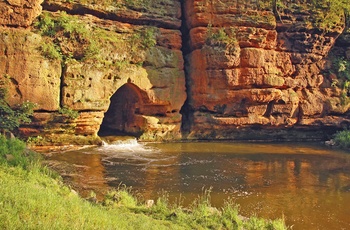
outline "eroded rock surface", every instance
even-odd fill
[[[0,25],[4,26],[19,27],[26,27],[30,26],[35,18],[40,15],[42,9],[41,4],[44,0],[2,0],[0,3]]]
[[[8,26],[25,26],[32,25],[31,29],[1,29],[1,73],[7,80],[8,93],[7,102],[13,106],[28,100],[37,104],[32,123],[21,127],[19,132],[23,136],[33,136],[32,141],[36,144],[41,142],[45,144],[88,144],[99,143],[98,132],[114,135],[122,133],[136,135],[143,140],[164,140],[181,138],[181,117],[180,110],[186,99],[184,65],[181,49],[182,45],[180,28],[181,6],[179,1],[166,1],[162,0],[141,7],[136,4],[128,5],[106,5],[102,2],[98,4],[88,1],[84,4],[74,1],[70,3],[63,1],[44,1],[44,23],[71,23],[72,30],[64,33],[64,28],[51,34],[49,30],[56,29],[48,26],[45,37],[32,23],[33,19],[25,19],[26,24],[20,23],[21,17],[11,14],[19,22],[17,24],[3,23]],[[8,1],[0,4],[0,10],[17,7],[22,17],[28,16],[26,10],[37,5],[40,6],[41,1]],[[132,87],[133,93],[122,94],[122,98],[114,103],[113,99],[123,87]],[[73,28],[79,28],[81,33],[90,33],[94,35],[78,35]],[[117,116],[123,116],[122,111],[131,116],[127,119],[122,120]],[[93,57],[85,58],[86,52],[94,52]],[[133,102],[128,112],[124,107]],[[41,13],[41,6],[35,16]],[[59,13],[63,10],[69,14]],[[77,112],[78,117],[71,115]],[[106,126],[108,130],[101,130]]]
[[[60,106],[61,65],[60,61],[55,61],[44,58],[41,54],[40,49],[41,45],[45,42],[41,36],[27,30],[7,28],[2,28],[0,31],[0,70],[1,76],[5,81],[8,92],[7,102],[12,106],[28,101],[36,103],[36,110],[57,111]]]
[[[28,101],[37,103],[36,111],[31,124],[21,126],[20,133],[26,137],[31,137],[36,144],[100,144],[99,134],[133,134],[143,140],[213,139],[292,140],[321,139],[341,128],[347,127],[350,121],[347,116],[350,104],[344,100],[344,91],[340,86],[336,87],[338,76],[331,72],[332,64],[331,51],[350,61],[349,34],[343,33],[344,25],[336,25],[332,31],[325,32],[308,24],[312,15],[306,11],[294,10],[292,6],[276,13],[262,1],[160,0],[148,1],[115,1],[110,4],[88,0],[83,3],[79,1],[8,0],[0,2],[0,76],[4,79],[9,92],[6,100],[11,106]],[[47,23],[56,23],[56,27],[47,26],[46,31],[41,31],[35,18],[39,16]],[[70,27],[64,28],[68,22]]]
[[[334,45],[335,41],[342,31],[343,27],[339,26],[330,33],[326,33],[306,25],[311,16],[291,11],[279,13],[283,21],[278,20],[271,10],[257,9],[255,2],[190,0],[186,2],[185,8],[190,40],[187,68],[189,89],[187,110],[190,115],[184,121],[188,134],[188,138],[221,139],[248,139],[252,140],[281,139],[287,140],[324,138],[324,134],[319,135],[324,131],[347,124],[349,121],[345,115],[334,119],[333,115],[343,114],[348,110],[349,106],[340,102],[340,91],[332,87],[327,75],[323,74],[325,68],[325,59]],[[309,128],[314,134],[304,131]],[[281,135],[281,131],[286,133]]]

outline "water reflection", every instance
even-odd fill
[[[350,155],[340,151],[323,148],[317,145],[285,144],[269,144],[211,143],[170,143],[141,145],[135,141],[127,141],[88,150],[69,152],[53,155],[51,159],[72,164],[83,165],[89,167],[84,172],[79,174],[74,180],[87,188],[101,184],[104,189],[107,185],[115,187],[122,183],[132,187],[142,193],[145,199],[156,199],[162,190],[168,191],[170,199],[175,200],[181,195],[184,199],[184,205],[191,203],[198,195],[202,194],[203,188],[212,188],[212,203],[218,207],[222,205],[225,199],[231,198],[241,205],[241,211],[243,215],[256,215],[267,218],[279,218],[284,216],[288,225],[294,225],[293,229],[350,229],[350,220],[348,220],[348,208],[350,204]],[[90,184],[95,179],[98,183]]]
[[[98,153],[92,153],[96,151],[89,149],[85,150],[80,150],[76,152],[70,152],[58,153],[47,155],[48,160],[46,161],[48,165],[58,172],[69,185],[74,189],[78,191],[84,197],[90,197],[93,190],[101,200],[106,191],[110,190],[105,173],[105,168],[102,162],[102,155]]]

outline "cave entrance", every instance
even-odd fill
[[[110,105],[104,116],[100,129],[98,133],[99,136],[126,136],[124,135],[139,137],[142,133],[143,119],[140,113],[141,108],[142,110],[143,103],[141,95],[141,90],[135,85],[131,83],[126,83],[115,92],[110,99]]]

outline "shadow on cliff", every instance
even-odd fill
[[[142,121],[138,116],[143,105],[143,102],[140,90],[137,86],[131,83],[126,83],[115,92],[110,99],[110,106],[106,112],[98,134],[100,136],[122,136],[129,135],[133,136],[138,137],[142,134],[141,125],[142,127]]]

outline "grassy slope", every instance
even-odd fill
[[[18,167],[8,167],[0,166],[0,229],[101,229],[180,229],[181,227],[166,221],[155,220],[142,214],[133,214],[124,209],[119,209],[115,208],[111,209],[105,208],[101,206],[92,204],[82,199],[72,192],[66,187],[62,186],[60,182],[42,174],[39,170],[28,171]]]

